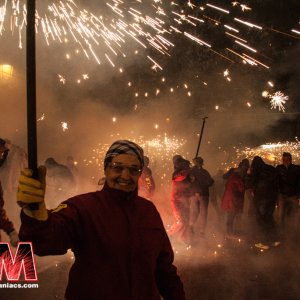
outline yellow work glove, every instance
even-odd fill
[[[19,179],[19,183],[17,195],[17,201],[20,207],[22,207],[25,214],[38,220],[47,220],[48,214],[45,204],[44,199],[46,183],[46,169],[43,165],[38,168],[38,179],[31,178],[33,173],[31,169],[24,169],[21,171],[21,175]],[[32,205],[38,205],[37,209],[32,209]]]

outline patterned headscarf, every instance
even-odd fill
[[[107,152],[105,156],[104,163],[104,168],[105,170],[108,164],[112,159],[114,157],[120,154],[132,154],[136,155],[141,164],[141,167],[145,166],[144,165],[143,150],[140,146],[135,143],[128,140],[116,140],[110,147]]]

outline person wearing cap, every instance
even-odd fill
[[[194,165],[191,170],[191,175],[194,179],[191,188],[191,199],[190,197],[191,205],[191,213],[190,224],[193,228],[199,215],[199,232],[200,236],[204,236],[207,222],[208,207],[209,201],[209,189],[214,183],[213,179],[207,170],[203,168],[204,161],[202,157],[198,157],[193,159]]]
[[[18,234],[14,227],[13,222],[7,217],[6,212],[4,208],[4,201],[2,185],[0,180],[0,230],[4,230],[9,237],[11,245],[15,247],[16,247],[19,241],[19,239]],[[1,168],[7,157],[9,150],[9,149],[5,140],[0,138],[0,168]],[[0,235],[0,243],[1,241],[1,233]]]
[[[18,194],[18,203],[22,206],[20,236],[22,241],[32,241],[35,252],[39,256],[50,255],[58,255],[66,253],[68,249],[72,249],[76,260],[70,270],[68,284],[65,295],[66,299],[74,299],[145,300],[161,300],[159,299],[185,300],[184,288],[176,268],[173,264],[174,254],[159,213],[152,202],[138,196],[138,180],[144,165],[142,148],[130,141],[120,140],[113,143],[107,152],[104,161],[105,183],[102,190],[73,197],[63,202],[55,210],[47,210],[44,202],[45,168],[39,167],[40,180],[31,179],[31,170],[23,170],[20,179]],[[38,203],[38,209],[32,210],[29,204]]]

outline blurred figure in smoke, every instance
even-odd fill
[[[5,154],[5,160],[2,161],[2,165],[0,169],[0,180],[2,184],[3,193],[5,201],[5,206],[7,214],[10,216],[10,220],[14,223],[15,227],[19,227],[19,212],[15,203],[16,199],[16,193],[18,184],[18,180],[20,175],[21,170],[27,167],[27,154],[24,149],[16,145],[12,144],[10,140],[5,140],[7,150]]]
[[[204,161],[202,157],[198,157],[193,159],[194,166],[192,168],[190,172],[193,181],[191,185],[191,195],[190,202],[191,209],[190,224],[193,228],[197,220],[199,215],[199,224],[200,236],[204,236],[207,222],[208,207],[209,199],[209,188],[215,183],[211,176],[207,170],[203,168]]]
[[[223,179],[228,180],[233,173],[237,168],[233,167],[231,168],[227,171],[227,172],[223,174]],[[241,159],[243,160],[239,163],[239,166],[243,166],[243,168],[247,168],[247,170],[249,169],[250,165],[250,163],[248,159],[246,157],[245,159]]]
[[[4,206],[3,192],[1,182],[0,180],[0,230],[4,230],[9,237],[10,238],[10,242],[12,246],[16,247],[19,241],[18,233],[16,231],[13,224],[8,218],[5,211]],[[9,150],[8,146],[5,140],[4,140],[0,138],[0,168],[1,168],[5,161],[7,157]],[[1,231],[0,233],[0,243],[1,241]]]
[[[149,158],[146,156],[144,156],[144,165],[141,176],[140,176],[138,184],[138,193],[140,196],[150,200],[151,199],[153,199],[153,197],[155,190],[155,182],[153,178],[151,169],[149,167]]]
[[[66,166],[72,173],[76,186],[78,186],[79,182],[79,172],[77,167],[77,163],[74,159],[73,156],[67,156],[66,161]]]
[[[102,190],[81,195],[66,200],[55,210],[46,210],[44,199],[45,175],[45,168],[39,168],[40,181],[31,178],[32,172],[28,169],[22,171],[18,193],[18,202],[23,208],[21,214],[22,224],[20,230],[21,240],[32,241],[36,255],[57,255],[66,253],[71,247],[75,256],[75,261],[70,271],[68,285],[65,296],[68,300],[126,300],[160,300],[162,295],[163,299],[176,300],[184,300],[185,296],[182,282],[173,263],[174,255],[172,248],[159,213],[152,202],[138,196],[138,182],[143,166],[143,151],[141,147],[129,140],[118,140],[112,144],[105,155],[104,164],[104,170],[106,181]],[[37,210],[31,210],[29,204],[37,202],[39,206]]]
[[[249,159],[245,158],[240,161],[239,166],[241,166],[246,169],[247,169],[246,175],[244,177],[245,189],[244,202],[246,202],[247,208],[247,213],[249,217],[255,216],[255,208],[253,202],[253,194],[251,189],[251,185],[249,171],[250,164]],[[237,168],[233,167],[232,166],[225,174],[224,172],[223,178],[224,180],[228,180],[230,176],[234,171]],[[236,217],[238,218],[241,216],[239,215]]]
[[[261,242],[255,244],[256,248],[268,249],[270,245],[278,246],[278,240],[276,226],[273,216],[276,204],[278,193],[278,188],[277,173],[274,167],[265,163],[260,156],[255,156],[253,159],[250,170],[250,174],[252,183],[252,187],[254,198],[254,203],[256,220],[259,232],[260,230],[259,238]]]
[[[278,165],[276,168],[279,178],[279,196],[278,198],[280,223],[283,230],[287,234],[286,225],[289,231],[297,228],[298,209],[298,205],[300,194],[300,166],[292,164],[292,155],[287,152],[283,152],[282,159],[282,164]]]
[[[247,165],[241,162],[238,167],[233,170],[226,183],[225,188],[224,194],[221,201],[221,208],[227,213],[226,228],[226,238],[232,239],[238,238],[235,233],[234,226],[235,221],[236,223],[237,216],[243,212],[244,199],[245,187],[244,179],[246,175],[248,169]]]
[[[51,202],[52,207],[56,206],[63,200],[70,197],[75,195],[76,191],[76,184],[75,179],[71,171],[66,165],[59,164],[54,158],[50,157],[45,160],[45,166],[47,169],[47,197]]]
[[[190,175],[190,162],[179,155],[173,156],[174,171],[172,175],[172,179],[171,202],[174,219],[175,221],[171,227],[168,232],[171,236],[175,236],[186,245],[191,245],[191,238],[190,217],[190,190],[192,179]]]
[[[214,184],[210,187],[210,200],[209,200],[215,210],[219,222],[223,221],[222,220],[222,212],[220,209],[220,204],[223,194],[224,194],[225,182],[223,178],[224,172],[223,170],[219,169],[215,175],[211,178],[214,180]]]

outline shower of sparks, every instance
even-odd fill
[[[267,163],[275,165],[280,164],[283,151],[284,152],[290,152],[293,158],[293,163],[298,164],[300,163],[300,142],[295,138],[296,142],[283,142],[263,144],[258,147],[252,148],[247,147],[243,149],[236,149],[237,158],[233,165],[238,164],[238,162],[244,158],[251,160],[256,156],[260,156]]]
[[[171,177],[173,165],[172,164],[172,157],[176,154],[180,153],[184,156],[189,154],[184,152],[184,147],[187,142],[185,139],[180,139],[174,136],[170,136],[166,133],[162,134],[157,134],[153,139],[147,139],[143,136],[136,137],[133,132],[130,136],[122,136],[118,133],[114,134],[110,134],[110,138],[112,141],[116,139],[128,139],[133,141],[140,145],[144,149],[144,153],[150,158],[150,163],[156,173],[157,183],[163,187]],[[109,143],[99,143],[93,150],[92,148],[91,157],[83,158],[83,165],[87,167],[95,167],[99,170],[103,170],[103,163],[106,151],[109,146]]]
[[[281,111],[285,112],[285,108],[284,105],[288,99],[289,97],[283,94],[282,92],[278,91],[273,94],[269,94],[268,96],[271,100],[270,99],[271,109],[276,109],[277,107],[279,111]]]
[[[255,58],[247,58],[246,55],[225,49],[216,51],[214,47],[213,35],[209,41],[204,41],[193,29],[206,24],[222,25],[224,35],[234,36],[233,42],[255,53],[260,53],[260,49],[255,49],[247,44],[247,37],[240,37],[230,34],[226,30],[233,31],[239,33],[243,25],[262,31],[264,27],[248,21],[246,14],[251,13],[252,9],[247,5],[237,2],[232,2],[232,7],[221,7],[208,3],[204,6],[198,6],[190,0],[186,1],[186,8],[174,2],[159,0],[148,1],[149,3],[138,1],[128,3],[120,0],[106,1],[106,9],[101,11],[104,15],[109,10],[113,16],[98,15],[85,9],[80,9],[74,0],[66,0],[57,2],[48,2],[36,12],[36,31],[43,34],[46,44],[49,45],[55,42],[76,45],[76,49],[66,55],[66,59],[72,59],[74,55],[82,54],[89,60],[94,59],[98,65],[105,61],[114,67],[119,63],[118,57],[127,57],[130,49],[124,45],[133,44],[144,49],[154,49],[156,53],[155,57],[146,56],[152,64],[150,68],[155,71],[162,70],[161,62],[163,57],[171,56],[171,51],[176,45],[178,35],[182,35],[202,46],[206,46],[215,54],[225,59],[233,62],[232,54],[243,57],[244,61],[252,65],[260,65],[265,66],[264,62],[260,62]],[[19,34],[19,47],[23,48],[22,32],[26,24],[26,6],[23,0],[6,0],[0,7],[0,35],[3,35],[9,26],[6,20],[10,18],[10,30]],[[236,17],[231,10],[234,6],[239,6],[243,14],[243,18]],[[212,17],[213,12],[220,15],[216,21],[216,16]],[[119,72],[123,73],[123,67],[118,67]],[[299,32],[294,29],[290,29],[294,34]],[[65,78],[60,78],[61,83],[65,83]],[[236,26],[226,25],[235,22]],[[136,49],[136,54],[143,51]],[[180,28],[184,25],[184,30]]]

